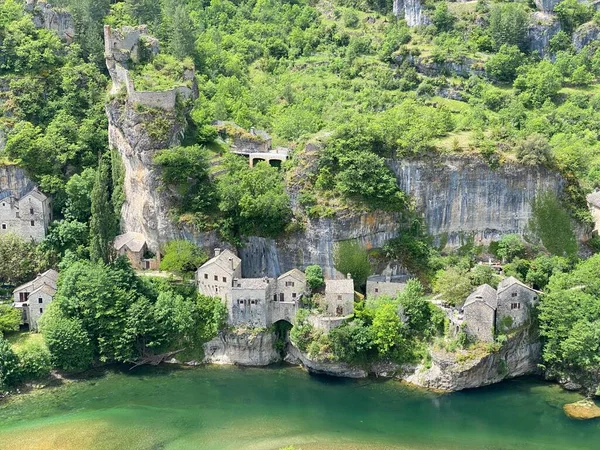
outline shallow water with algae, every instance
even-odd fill
[[[108,371],[84,380],[16,397],[0,406],[0,450],[36,450],[135,449],[274,450],[293,445],[296,450],[331,449],[379,450],[386,449],[484,449],[488,450],[559,449],[600,449],[600,421],[578,421],[567,418],[562,409],[563,404],[581,399],[578,395],[562,391],[559,387],[530,379],[513,380],[491,387],[443,395],[415,389],[395,381],[353,380],[315,377],[295,368],[246,369],[211,366],[193,369],[147,368],[132,372]]]

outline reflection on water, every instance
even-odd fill
[[[300,370],[291,368],[249,369],[205,367],[191,370],[180,370],[148,368],[134,373],[107,372],[87,380],[19,397],[0,407],[0,449],[226,449],[271,450],[294,444],[297,450],[328,449],[380,450],[385,449],[597,449],[600,441],[600,422],[581,422],[568,419],[562,412],[562,404],[578,400],[577,395],[566,392],[555,386],[528,379],[516,380],[486,388],[445,395],[421,391],[394,381],[333,379],[326,377],[313,377]]]

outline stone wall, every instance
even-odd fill
[[[464,306],[464,322],[467,334],[483,342],[494,342],[495,311],[483,301],[476,301]]]
[[[274,333],[268,331],[257,333],[239,331],[237,332],[223,332],[213,339],[204,345],[204,363],[219,364],[230,364],[250,366],[265,366],[282,360],[279,354],[275,349],[275,345],[276,337]]]

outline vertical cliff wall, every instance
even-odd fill
[[[435,237],[438,244],[447,240],[447,245],[454,247],[462,245],[467,237],[473,236],[478,243],[488,243],[510,233],[523,233],[531,216],[531,203],[536,194],[547,191],[561,193],[564,183],[559,175],[542,167],[524,166],[508,162],[495,169],[490,168],[488,164],[480,158],[472,156],[448,156],[413,160],[390,160],[389,164],[395,173],[401,189],[410,194],[423,214],[431,234]]]
[[[27,176],[23,170],[15,165],[0,165],[0,192],[9,190],[12,191],[20,191],[33,185],[33,183]]]

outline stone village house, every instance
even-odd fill
[[[58,273],[51,269],[38,275],[35,279],[14,289],[13,294],[13,306],[21,311],[22,317],[21,323],[29,326],[29,330],[37,331],[39,319],[50,303],[51,303],[56,292],[56,285],[58,278]]]
[[[134,269],[145,270],[158,270],[160,263],[160,254],[153,256],[150,254],[146,240],[143,234],[134,232],[129,232],[118,236],[114,240],[113,246],[119,256],[125,255]]]
[[[275,278],[242,278],[241,261],[232,251],[215,249],[215,256],[201,266],[196,273],[196,281],[199,292],[204,295],[220,297],[227,306],[229,324],[233,326],[244,326],[265,328],[281,320],[292,323],[298,308],[302,307],[302,297],[307,293],[306,276],[301,270],[293,269]],[[327,280],[326,284],[322,318],[335,318],[335,325],[353,313],[354,293],[352,278],[343,280]],[[319,323],[314,325],[330,329],[332,325]]]
[[[508,332],[527,324],[530,319],[531,312],[539,298],[539,292],[527,286],[512,276],[500,281],[497,290],[486,284],[478,287],[466,300],[459,314],[450,316],[454,334],[458,333],[463,326],[466,333],[480,341],[493,343],[495,335]]]
[[[48,197],[43,194],[35,187],[27,187],[19,192],[10,190],[0,192],[0,234],[13,233],[25,239],[40,242],[45,238],[49,224],[52,218],[51,209],[51,203]]]

